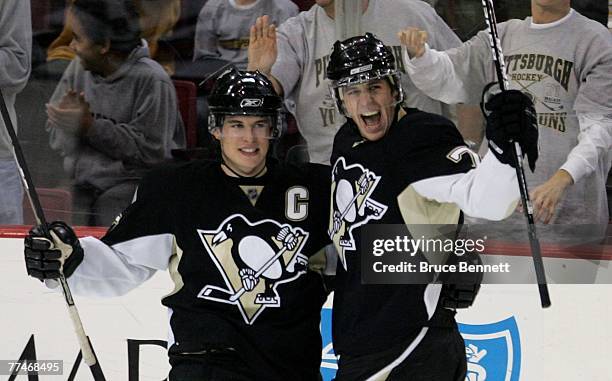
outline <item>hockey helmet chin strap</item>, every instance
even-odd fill
[[[253,176],[244,176],[239,174],[227,164],[225,160],[222,157],[221,161],[221,165],[222,165],[238,178],[245,179],[249,179],[256,178],[263,174],[267,168],[266,164],[258,173]]]

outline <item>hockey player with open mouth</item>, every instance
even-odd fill
[[[454,320],[454,311],[444,307],[449,305],[440,284],[363,284],[362,257],[369,254],[362,241],[364,228],[379,224],[406,224],[409,234],[412,224],[459,224],[463,213],[493,220],[503,219],[513,210],[519,198],[515,169],[507,164],[512,140],[517,141],[533,163],[537,156],[537,133],[532,102],[527,97],[512,92],[495,95],[486,106],[490,111],[487,130],[489,141],[497,147],[481,160],[466,146],[453,123],[443,117],[402,106],[403,94],[391,49],[369,33],[335,44],[326,70],[338,108],[348,118],[335,137],[332,156],[332,199],[328,230],[339,254],[333,310],[333,341],[336,354],[340,356],[336,380],[428,380],[447,381],[464,380],[466,372],[465,347]]]
[[[278,163],[268,155],[271,143],[281,132],[281,100],[266,77],[258,72],[239,72],[232,68],[219,76],[209,98],[210,110],[209,130],[220,146],[220,161],[195,161],[175,167],[157,169],[144,178],[138,188],[135,199],[101,240],[90,237],[77,239],[72,229],[62,221],[49,224],[52,239],[42,236],[40,226],[33,228],[24,242],[28,274],[50,284],[63,273],[76,294],[105,297],[124,294],[148,279],[158,270],[169,270],[176,288],[161,301],[169,310],[169,355],[171,366],[170,381],[212,380],[320,380],[319,368],[321,359],[320,312],[327,294],[322,275],[326,267],[335,269],[335,263],[327,263],[326,250],[330,174],[327,166],[311,164],[291,166]]]

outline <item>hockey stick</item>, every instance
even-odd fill
[[[44,214],[27,165],[7,108],[4,96],[0,88],[0,110],[13,147],[13,154],[19,170],[22,182],[31,205],[37,223],[41,228],[45,237],[51,239]],[[62,273],[59,280],[73,325],[85,363],[89,366],[92,374],[95,381],[105,381],[105,377],[94,353],[93,348],[85,332],[68,284]]]
[[[518,142],[514,142],[514,154],[516,166],[515,167],[520,190],[524,213],[527,220],[528,233],[541,302],[543,308],[548,308],[551,304],[541,252],[540,245],[536,232],[536,228],[533,215],[533,207],[529,197],[528,189],[523,166],[521,148]],[[499,85],[501,90],[504,91],[508,89],[508,80],[506,74],[506,68],[497,29],[497,24],[492,0],[482,0],[483,8],[489,33],[489,40],[491,48]]]

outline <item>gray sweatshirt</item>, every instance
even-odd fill
[[[177,99],[172,81],[160,65],[148,57],[148,50],[142,45],[133,51],[123,65],[114,73],[107,77],[102,77],[85,70],[78,59],[73,60],[67,68],[50,101],[51,104],[57,104],[69,88],[84,93],[94,118],[94,122],[87,134],[82,138],[54,128],[47,121],[47,129],[50,133],[50,143],[52,148],[59,151],[64,157],[64,168],[74,179],[76,185],[91,185],[103,191],[123,181],[140,178],[146,169],[171,157],[171,149],[185,147],[184,127],[177,106]]]
[[[218,58],[235,63],[240,70],[246,70],[248,61],[247,54],[249,39],[250,27],[255,24],[256,18],[267,14],[270,18],[270,22],[278,26],[290,17],[296,16],[299,10],[296,4],[289,0],[260,0],[248,6],[238,6],[234,0],[208,0],[200,12],[196,28],[194,54],[194,59]]]
[[[26,85],[31,70],[31,25],[30,2],[22,0],[0,0],[0,85],[14,126],[16,129],[16,116],[14,107],[15,97]],[[2,118],[0,118],[0,159],[7,159],[12,157],[11,143]]]

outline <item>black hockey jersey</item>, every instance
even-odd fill
[[[325,259],[323,248],[330,243],[326,232],[329,196],[329,167],[319,165],[285,166],[269,160],[266,174],[257,178],[236,178],[225,175],[217,162],[194,162],[179,167],[156,170],[143,180],[137,191],[137,198],[101,241],[121,255],[133,273],[168,267],[176,289],[161,302],[170,309],[171,344],[169,354],[198,353],[211,349],[232,348],[252,370],[254,380],[318,380],[321,355],[320,312],[327,295],[320,273],[312,270],[323,268]],[[92,243],[83,242],[87,256],[92,254]]]
[[[420,197],[410,186],[421,180],[466,172],[475,167],[477,160],[474,153],[468,149],[454,125],[443,117],[407,108],[407,115],[393,122],[386,136],[376,141],[368,141],[362,138],[356,126],[350,120],[342,126],[335,138],[332,156],[332,176],[331,209],[328,231],[340,256],[337,267],[333,317],[333,337],[336,354],[358,355],[375,352],[405,342],[410,343],[429,319],[427,308],[437,308],[438,294],[430,298],[426,293],[427,284],[388,284],[374,285],[362,284],[360,255],[367,255],[361,249],[361,230],[369,224],[410,224],[410,208],[404,204],[409,197]],[[453,203],[451,217],[442,223],[458,224],[460,216],[460,210]]]

